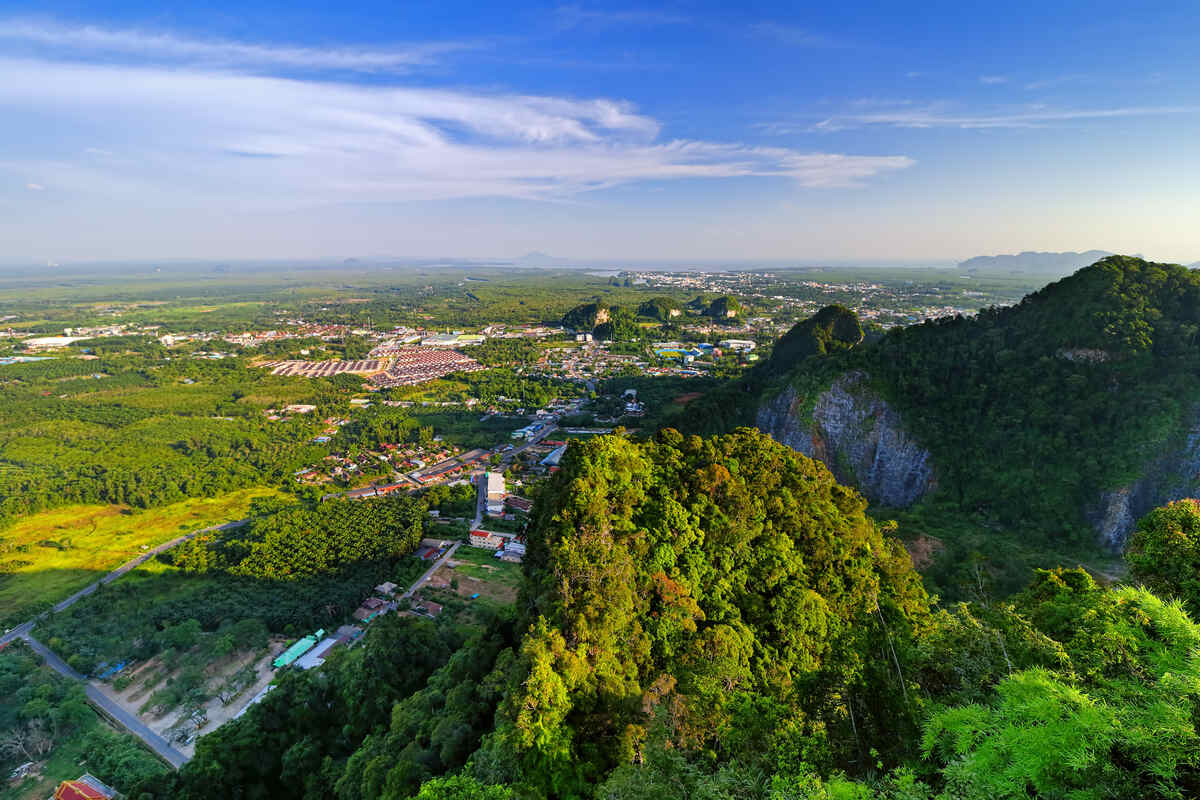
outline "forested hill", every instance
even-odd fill
[[[1017,254],[972,257],[958,264],[959,268],[969,272],[988,273],[1025,273],[1041,275],[1048,277],[1064,275],[1114,254],[1096,249],[1083,252],[1034,252],[1028,251]]]
[[[840,469],[864,454],[845,448],[879,446],[881,434],[873,425],[882,419],[900,428],[882,433],[911,436],[928,453],[934,474],[929,495],[966,511],[986,513],[1009,525],[1029,525],[1036,534],[1083,541],[1097,531],[1119,546],[1135,519],[1155,505],[1187,492],[1196,473],[1196,439],[1188,440],[1200,403],[1200,271],[1113,255],[1031,295],[1014,307],[986,309],[973,317],[952,317],[869,336],[858,346],[844,309],[824,312],[785,335],[772,358],[743,379],[715,393],[678,424],[712,430],[761,421],[760,410],[774,406],[776,428],[812,445],[848,483],[865,484],[867,476]],[[859,437],[821,427],[821,415],[827,411],[862,427]],[[887,451],[869,450],[871,469],[886,469]]]
[[[1195,714],[1200,698],[1200,628],[1189,617],[1200,605],[1193,575],[1200,552],[1200,506],[1183,503],[1161,510],[1142,521],[1131,567],[1153,589],[1100,587],[1084,570],[1054,569],[1032,574],[1025,590],[1003,601],[939,606],[927,596],[901,544],[863,513],[867,503],[822,466],[748,428],[705,440],[666,429],[644,443],[609,435],[571,444],[558,473],[539,492],[518,607],[430,619],[392,614],[373,624],[360,646],[336,651],[319,671],[286,671],[262,702],[199,741],[195,758],[180,771],[128,786],[128,796],[154,800],[287,797],[347,800],[950,800],[1195,797],[1200,786],[1200,743]]]

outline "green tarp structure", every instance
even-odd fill
[[[325,631],[322,629],[297,641],[277,657],[273,662],[273,667],[278,668],[289,665],[315,645],[320,638],[324,635]]]

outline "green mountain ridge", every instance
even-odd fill
[[[1137,587],[1104,588],[1078,568],[1039,570],[1024,590],[1003,600],[939,606],[927,593],[891,526],[873,522],[859,493],[837,484],[829,470],[751,428],[705,439],[666,429],[644,442],[609,435],[571,444],[558,472],[539,492],[517,608],[437,621],[391,614],[374,624],[361,645],[336,655],[321,670],[285,673],[263,701],[198,743],[196,758],[175,775],[152,776],[130,789],[139,798],[337,798],[341,800],[836,800],[983,800],[987,798],[1177,798],[1200,790],[1200,739],[1194,710],[1200,706],[1200,628],[1190,616],[1200,605],[1194,579],[1200,506],[1181,502],[1142,521],[1135,567],[1141,579],[1178,603]],[[1159,568],[1183,537],[1189,562]]]
[[[838,318],[852,331],[844,310],[825,310],[784,336],[770,359],[743,379],[706,399],[709,413],[688,412],[709,430],[754,423],[807,453],[826,461],[842,481],[861,487],[874,500],[901,506],[920,500],[941,501],[969,513],[981,513],[1059,541],[1096,541],[1120,549],[1136,518],[1154,506],[1200,490],[1200,435],[1196,431],[1200,398],[1200,271],[1113,255],[1041,289],[1013,307],[985,309],[973,317],[949,317],[869,336],[858,346],[832,338],[818,320]],[[921,491],[881,491],[876,478],[885,473],[896,486],[909,482]],[[932,468],[932,475],[912,477],[913,471]]]

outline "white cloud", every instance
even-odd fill
[[[30,182],[26,184],[26,189],[33,191],[43,191],[45,187],[39,184]]]
[[[697,141],[659,141],[659,123],[622,101],[339,84],[208,71],[52,63],[35,60],[0,60],[0,110],[10,131],[51,121],[62,131],[79,130],[81,139],[44,152],[28,140],[17,149],[0,139],[9,161],[0,166],[45,176],[61,195],[88,193],[138,202],[272,209],[342,203],[495,196],[546,199],[561,198],[604,187],[641,181],[750,176],[785,177],[808,187],[847,186],[915,163],[907,157],[818,153]]]
[[[1027,83],[1024,88],[1031,91],[1035,91],[1054,88],[1067,84],[1086,81],[1086,75],[1071,74],[1037,80]]]
[[[886,126],[902,128],[955,128],[970,129],[1046,127],[1065,123],[1135,117],[1162,116],[1200,113],[1200,106],[1136,106],[1084,109],[1053,108],[1042,105],[988,112],[958,112],[940,104],[919,108],[903,108],[866,112],[855,111],[831,116],[814,123],[784,122],[770,123],[764,126],[767,130],[780,135],[801,132],[832,132],[863,126]]]
[[[1008,80],[1007,76],[997,75],[984,75],[979,77],[979,82],[986,85],[997,85],[1006,84]]]
[[[843,44],[825,35],[801,27],[771,22],[751,24],[750,31],[754,34],[765,38],[769,38],[790,46],[808,48],[834,48],[843,46]]]
[[[642,9],[612,10],[600,10],[588,9],[576,4],[559,6],[554,12],[556,22],[561,29],[568,29],[578,27],[604,27],[653,26],[686,25],[694,21],[688,16],[663,11]]]
[[[176,62],[214,66],[234,66],[244,68],[306,70],[340,70],[366,72],[402,72],[433,63],[440,56],[473,46],[464,42],[439,42],[386,49],[357,48],[341,46],[317,47],[266,45],[229,40],[184,38],[171,34],[127,29],[117,30],[86,26],[72,26],[18,19],[0,20],[0,41],[36,50],[47,49],[58,55],[69,53],[74,57],[125,56],[139,61]]]

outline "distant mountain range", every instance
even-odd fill
[[[543,252],[535,251],[514,259],[514,263],[521,266],[564,266],[570,264],[570,259],[559,257],[555,257]]]
[[[959,268],[972,272],[1020,272],[1059,277],[1076,271],[1114,254],[1107,251],[1090,250],[1085,252],[1040,252],[1028,251],[1017,254],[973,257],[959,263]]]

